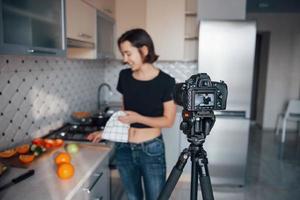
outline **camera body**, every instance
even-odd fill
[[[183,83],[176,84],[175,89],[175,93],[174,98],[177,105],[183,106],[184,109],[188,111],[203,111],[222,110],[226,109],[227,95],[228,95],[227,84],[222,81],[218,82],[211,81],[210,77],[205,73],[202,73],[193,75],[187,80]]]

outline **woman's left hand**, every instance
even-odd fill
[[[136,112],[132,111],[123,111],[127,114],[124,116],[117,117],[119,118],[117,119],[123,123],[129,124],[133,123],[137,123],[139,119],[142,116]]]

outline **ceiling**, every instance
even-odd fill
[[[266,13],[299,13],[300,15],[300,0],[247,0],[247,12],[249,13],[253,12],[255,13],[259,12]]]

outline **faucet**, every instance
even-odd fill
[[[98,107],[98,111],[100,111],[101,105],[101,101],[100,96],[101,90],[105,85],[107,87],[111,95],[112,93],[112,91],[110,85],[106,83],[104,83],[100,84],[100,86],[98,87],[97,102]]]

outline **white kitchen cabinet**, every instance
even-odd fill
[[[66,13],[67,19],[66,17],[67,29],[67,37],[70,38],[88,42],[95,43],[96,41],[96,9],[81,0],[67,0],[66,3],[67,12]]]
[[[113,18],[115,17],[115,0],[99,0],[97,1],[99,5],[97,7],[98,9],[107,15]]]
[[[72,199],[73,200],[92,200],[90,199],[109,200],[110,198],[110,177],[108,165],[108,158],[106,158],[97,168],[83,185],[75,194]]]
[[[97,29],[96,22],[96,9],[82,0],[66,0],[66,13],[67,33],[68,43],[67,56],[68,58],[91,59],[96,59],[97,55],[95,46],[97,37],[96,33]],[[70,39],[76,43],[84,43],[85,46],[70,45]]]
[[[82,0],[85,2],[89,4],[106,15],[112,18],[115,18],[115,0]]]

